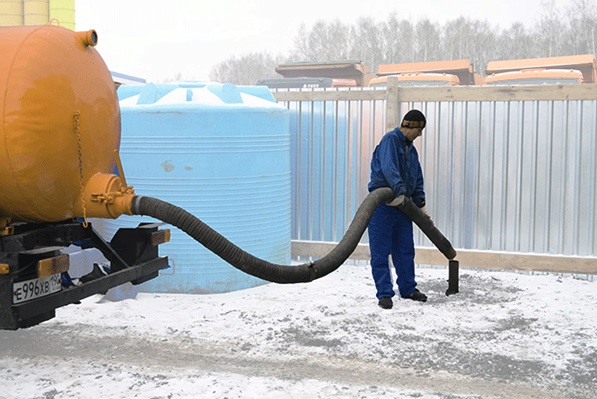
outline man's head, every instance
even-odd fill
[[[426,124],[426,119],[422,112],[418,110],[414,109],[407,112],[404,117],[402,121],[400,129],[404,136],[410,141],[414,141],[418,137],[422,135],[422,131]]]

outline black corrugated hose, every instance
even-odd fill
[[[457,256],[456,252],[447,238],[437,229],[432,220],[423,213],[409,198],[402,196],[398,197],[399,203],[396,205],[399,209],[410,217],[413,222],[419,226],[419,227],[439,250],[442,252],[447,259],[452,260]]]
[[[156,198],[141,196],[134,197],[132,207],[132,213],[136,215],[147,215],[179,228],[221,258],[236,268],[246,273],[271,282],[280,283],[292,283],[309,282],[324,276],[334,271],[341,266],[352,253],[358,244],[367,227],[370,218],[375,210],[380,204],[390,202],[393,198],[393,191],[389,188],[380,188],[372,192],[367,196],[358,209],[345,235],[332,251],[322,258],[310,263],[289,266],[274,264],[253,256],[241,249],[193,215],[181,208]]]

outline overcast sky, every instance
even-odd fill
[[[530,28],[539,18],[541,0],[502,0],[496,1],[446,0],[372,0],[367,2],[350,0],[302,0],[295,2],[273,0],[76,0],[76,30],[96,29],[100,41],[97,48],[111,70],[145,78],[150,81],[173,78],[180,72],[185,79],[207,80],[210,71],[214,65],[232,56],[255,52],[287,55],[302,22],[309,26],[319,19],[330,20],[338,19],[346,23],[353,23],[361,16],[373,17],[377,21],[383,21],[394,10],[400,19],[407,18],[416,21],[426,17],[433,22],[443,23],[461,16],[488,21],[493,25],[506,28],[518,20]],[[568,4],[567,0],[557,2]]]

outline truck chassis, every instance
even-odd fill
[[[84,226],[81,222],[67,221],[60,223],[36,224],[24,223],[11,226],[10,233],[0,237],[0,329],[11,330],[30,327],[55,317],[55,310],[60,307],[78,303],[84,298],[97,294],[104,294],[111,288],[130,282],[135,286],[158,276],[159,271],[168,267],[168,257],[160,257],[158,253],[158,244],[165,242],[169,239],[169,230],[158,230],[159,224],[142,224],[135,228],[120,228],[109,243],[93,230],[91,223]],[[97,248],[110,263],[108,274],[93,273],[74,284],[68,274],[68,255],[61,254],[61,250],[73,244],[83,249]]]

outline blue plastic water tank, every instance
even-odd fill
[[[134,186],[138,195],[155,197],[181,207],[199,218],[242,249],[262,259],[279,264],[290,264],[290,148],[289,113],[285,107],[279,105],[266,87],[247,87],[216,83],[204,84],[178,83],[174,84],[148,84],[141,87],[122,87],[118,90],[122,117],[122,136],[120,152],[127,183]],[[220,293],[253,287],[265,282],[237,270],[178,229],[170,226],[172,232],[171,241],[160,246],[160,253],[168,256],[171,268],[160,272],[160,276],[142,285],[141,290],[149,292],[202,293]],[[146,217],[123,216],[115,220],[101,220],[96,227],[99,233],[109,240],[119,227],[128,227],[153,220]]]

